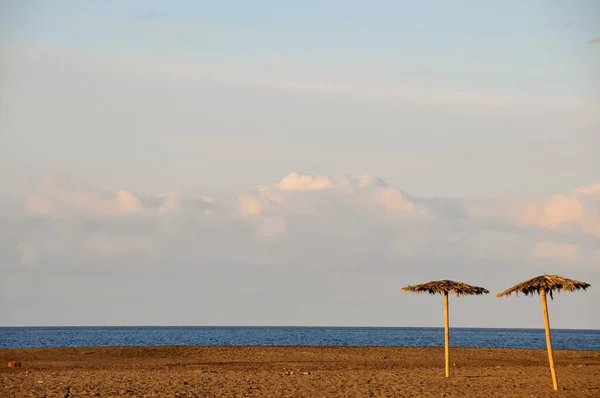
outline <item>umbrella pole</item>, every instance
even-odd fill
[[[445,338],[445,375],[448,379],[450,373],[449,360],[449,320],[448,297],[448,292],[444,292],[444,316],[445,330],[444,334]]]
[[[540,292],[542,303],[544,317],[545,327],[546,340],[550,367],[552,377],[553,385],[553,390],[558,390],[558,385],[555,367],[554,363],[552,346],[550,329],[549,322],[549,318],[548,314],[546,293],[544,289],[541,289]]]

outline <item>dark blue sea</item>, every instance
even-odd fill
[[[0,348],[56,347],[109,346],[160,346],[183,345],[246,345],[365,346],[443,346],[443,328],[393,327],[0,327]],[[544,329],[495,329],[473,328],[450,328],[450,342],[453,347],[545,348]],[[600,330],[573,330],[557,329],[552,331],[553,348],[574,349],[600,350]]]

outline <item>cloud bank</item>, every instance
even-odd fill
[[[207,322],[223,323],[250,322],[233,304],[245,300],[261,309],[254,322],[309,323],[345,322],[353,305],[389,307],[388,299],[403,300],[396,295],[401,284],[444,278],[464,279],[497,288],[543,272],[564,274],[583,279],[598,278],[600,267],[600,183],[543,198],[505,201],[473,201],[453,199],[414,197],[373,176],[324,176],[293,172],[272,184],[237,193],[191,196],[175,191],[162,194],[145,194],[122,188],[102,191],[61,176],[46,176],[35,181],[21,197],[5,191],[0,197],[0,236],[2,244],[3,302],[18,309],[16,286],[35,285],[48,301],[65,304],[74,285],[76,291],[89,284],[105,285],[106,293],[93,295],[92,307],[100,307],[108,323],[112,318],[106,308],[107,294],[132,303],[152,303],[162,308],[157,298],[164,289],[177,289],[176,297],[183,298],[184,292],[174,286],[198,281],[200,288],[186,292],[190,295],[223,300]],[[43,315],[32,317],[16,309],[3,321],[9,324],[52,322]],[[163,314],[164,321],[203,323],[186,312],[176,319]],[[54,322],[76,322],[87,317],[74,310],[74,320],[64,315]],[[288,313],[268,300],[279,300],[296,309]],[[27,309],[40,311],[43,306],[28,302]],[[414,323],[428,321],[415,315]],[[381,323],[380,317],[363,321]],[[149,313],[140,322],[151,322]],[[311,312],[297,303],[304,302]],[[219,289],[228,292],[228,300]]]

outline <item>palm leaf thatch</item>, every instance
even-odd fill
[[[502,292],[497,294],[497,297],[508,296],[514,292],[515,294],[522,293],[527,296],[536,294],[540,295],[542,291],[549,294],[552,299],[553,297],[553,292],[568,291],[572,292],[578,290],[586,290],[591,284],[566,278],[556,275],[549,275],[545,274],[520,283]]]
[[[487,289],[480,287],[474,286],[461,282],[449,280],[441,280],[437,281],[433,281],[418,285],[409,285],[402,288],[403,291],[421,293],[438,294],[442,294],[450,292],[455,294],[457,297],[463,295],[481,295],[490,293]]]

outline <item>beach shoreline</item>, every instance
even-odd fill
[[[484,348],[450,348],[451,378],[444,378],[444,347],[248,346],[134,346],[130,347],[21,348],[0,348],[0,396],[5,397],[85,397],[89,396],[110,397],[321,397],[365,396],[386,397],[533,397],[561,396],[570,397],[600,397],[600,351],[576,350],[555,350],[555,357],[560,389],[557,393],[552,390],[547,354],[544,349]],[[18,361],[23,365],[18,368],[7,368],[8,361]]]

